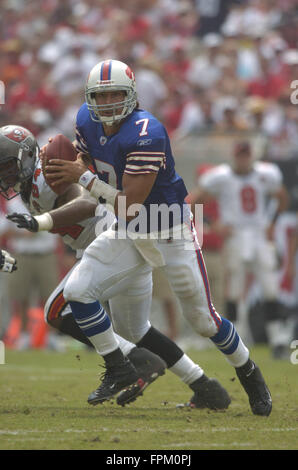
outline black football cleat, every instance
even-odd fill
[[[166,363],[157,355],[144,348],[134,348],[127,356],[136,369],[139,377],[138,382],[127,389],[122,391],[117,397],[117,404],[123,406],[132,402],[142,395],[144,390],[160,376],[165,374]]]
[[[236,372],[241,384],[249,397],[249,401],[252,412],[256,415],[265,416],[269,416],[271,412],[272,408],[272,400],[269,389],[266,384],[259,368],[254,362],[249,359],[247,363],[242,367],[236,368]]]
[[[231,399],[228,393],[225,389],[215,378],[209,378],[204,375],[192,385],[189,386],[195,392],[190,401],[190,402],[185,405],[193,408],[197,408],[201,409],[206,408],[214,410],[220,410],[227,409],[231,402]]]
[[[88,399],[88,403],[92,405],[96,405],[105,401],[109,400],[122,390],[127,387],[132,386],[138,382],[139,376],[136,371],[135,367],[126,358],[125,362],[120,365],[106,367],[106,370],[102,378],[102,382],[98,388],[89,395]]]

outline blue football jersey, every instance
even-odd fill
[[[150,209],[152,205],[180,206],[180,223],[188,214],[184,202],[187,192],[185,185],[181,177],[175,172],[175,164],[171,149],[169,138],[165,127],[150,113],[141,109],[134,110],[123,122],[118,132],[110,136],[105,136],[102,124],[92,120],[85,102],[78,112],[76,126],[76,146],[78,150],[87,153],[91,156],[94,168],[99,178],[117,189],[122,190],[122,180],[123,174],[137,175],[141,174],[156,173],[157,177],[149,195],[143,204],[148,213],[148,227],[150,222]],[[171,215],[169,222],[170,226],[177,223]],[[165,228],[159,221],[158,229]],[[156,227],[151,226],[149,231],[155,231]]]

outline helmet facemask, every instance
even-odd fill
[[[28,143],[26,141],[19,143],[8,141],[6,140],[4,145],[7,144],[7,147],[2,148],[0,154],[0,193],[5,199],[9,200],[15,197],[26,189],[34,174],[38,160],[39,151],[39,147],[32,135]],[[3,139],[0,143],[3,144]]]
[[[86,100],[88,109],[90,112],[91,118],[96,122],[100,122],[110,126],[117,122],[122,120],[129,115],[133,111],[136,106],[137,99],[135,94],[132,90],[128,89],[114,87],[107,90],[99,89],[101,87],[97,87],[94,89],[89,89],[86,93]],[[125,100],[114,103],[98,105],[96,101],[96,93],[101,93],[106,91],[121,91],[125,92],[126,96]],[[109,113],[112,111],[111,115],[104,115],[105,112]]]
[[[121,121],[134,111],[137,105],[137,98],[135,78],[129,66],[117,60],[107,60],[96,64],[91,71],[87,80],[85,91],[85,97],[88,109],[92,120],[110,126]],[[123,92],[126,96],[117,102],[98,104],[96,100],[96,93],[102,94],[106,92]]]
[[[7,157],[6,161],[3,159],[0,164],[0,194],[8,200],[13,198],[19,193],[14,189],[19,183],[19,179],[18,174],[19,172],[17,159],[14,157]]]

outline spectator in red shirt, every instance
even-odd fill
[[[260,61],[261,73],[260,77],[249,82],[247,88],[247,94],[253,96],[260,96],[267,99],[273,98],[276,99],[280,97],[284,89],[287,85],[287,81],[286,77],[281,74],[271,74],[269,68],[270,63],[266,59],[260,55],[259,59]]]
[[[165,74],[170,74],[174,75],[177,81],[186,79],[186,75],[191,63],[184,45],[182,42],[177,43],[173,49],[171,56],[165,63],[163,67]]]
[[[23,81],[16,84],[11,90],[8,100],[7,105],[12,112],[15,112],[19,107],[25,103],[30,104],[32,107],[48,109],[54,117],[59,111],[59,95],[47,84],[48,65],[39,63],[29,69]]]

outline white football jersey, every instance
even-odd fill
[[[70,226],[62,227],[56,230],[51,231],[51,233],[56,233],[62,236],[64,242],[74,250],[79,252],[78,255],[95,239],[98,234],[96,228],[97,224],[101,221],[101,225],[102,227],[106,225],[106,230],[112,224],[115,218],[114,214],[110,212],[109,213],[103,205],[99,205],[96,212],[97,214],[95,217],[89,218],[77,224]],[[46,182],[43,174],[40,160],[33,176],[32,189],[29,202],[30,203],[25,205],[33,216],[47,212],[54,209],[57,194],[52,190]]]
[[[215,196],[218,202],[221,219],[223,223],[231,225],[235,229],[245,228],[258,229],[263,229],[267,224],[267,218],[266,205],[268,201],[268,197],[279,189],[282,183],[282,173],[276,165],[265,162],[254,162],[252,171],[244,175],[240,175],[234,172],[232,168],[226,164],[220,165],[204,174],[199,180],[199,185],[211,194]]]

